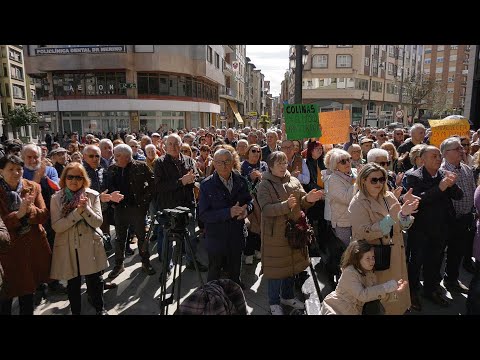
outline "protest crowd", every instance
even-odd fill
[[[374,304],[377,313],[396,315],[421,311],[424,298],[440,307],[451,306],[444,290],[468,295],[466,314],[479,314],[480,244],[477,209],[480,210],[480,152],[480,132],[470,131],[468,136],[453,135],[433,141],[432,130],[417,122],[410,127],[377,128],[349,126],[345,139],[333,144],[325,142],[329,130],[323,129],[322,137],[291,137],[285,125],[268,128],[224,128],[160,129],[135,133],[47,134],[44,142],[23,144],[17,139],[4,139],[0,154],[0,314],[11,315],[13,299],[18,298],[19,314],[32,315],[37,304],[51,292],[68,296],[72,315],[82,314],[80,284],[86,283],[89,303],[99,315],[107,315],[103,292],[119,285],[114,281],[125,269],[125,259],[135,254],[130,244],[137,242],[142,272],[148,276],[171,276],[175,261],[166,228],[153,219],[158,212],[180,206],[187,208],[191,214],[186,229],[193,251],[185,253],[186,270],[206,273],[208,283],[224,279],[237,290],[246,288],[241,278],[241,268],[261,262],[261,273],[268,284],[268,301],[272,315],[285,315],[285,307],[301,310],[305,309],[304,299],[298,298],[295,288],[315,252],[322,254],[324,266],[334,290],[322,301],[321,314],[362,315]],[[292,236],[299,240],[311,227],[313,242],[293,247]],[[458,279],[461,266],[473,275],[472,284],[464,284]],[[208,263],[200,263],[196,254],[200,242],[208,253]],[[153,242],[160,261],[150,261]],[[385,248],[389,250],[387,259],[377,253]],[[110,260],[114,268],[107,274]]]

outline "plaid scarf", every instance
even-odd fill
[[[67,188],[65,188],[62,197],[62,216],[65,217],[71,212],[78,207],[79,202],[82,195],[85,194],[85,189],[83,188],[75,192],[73,192]]]

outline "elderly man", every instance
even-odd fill
[[[59,177],[61,177],[61,175],[64,169],[68,163],[67,154],[67,150],[64,148],[60,147],[56,149],[55,149],[50,152],[50,157],[52,161],[53,165],[56,170]]]
[[[453,200],[453,206],[455,210],[455,218],[451,219],[452,225],[449,229],[450,233],[447,239],[447,253],[444,280],[444,286],[451,292],[464,293],[468,293],[468,288],[458,280],[459,272],[459,267],[462,261],[466,264],[471,261],[474,231],[471,230],[474,225],[474,195],[476,188],[472,169],[461,161],[465,154],[460,138],[456,137],[450,137],[443,141],[440,146],[440,150],[444,159],[441,169],[455,174],[457,178],[456,183],[463,192],[463,197],[459,200]]]
[[[380,148],[384,143],[388,141],[388,139],[386,131],[383,129],[378,129],[376,133],[376,140],[373,144],[373,147],[376,148]]]
[[[195,180],[199,175],[195,163],[192,158],[180,153],[181,138],[176,134],[172,134],[167,137],[166,144],[166,154],[158,158],[155,162],[154,168],[155,180],[155,187],[157,194],[157,210],[172,209],[179,206],[188,207],[192,215],[189,221],[188,228],[189,236],[195,257],[196,250],[195,221],[196,205],[194,193],[194,184]],[[161,259],[161,252],[164,239],[168,233],[159,226],[157,236],[157,250]],[[186,267],[191,270],[195,270],[192,255],[187,251],[186,255],[187,259]],[[170,255],[172,243],[169,241],[168,247],[169,251],[169,269],[173,267]],[[197,261],[200,271],[205,271],[208,269],[203,265]]]
[[[114,149],[112,141],[109,139],[105,138],[100,140],[99,146],[101,153],[101,157],[100,162],[101,166],[105,168],[106,169],[115,162],[114,159],[113,153],[113,149]]]
[[[247,152],[248,148],[249,145],[247,140],[245,139],[240,139],[239,141],[238,139],[236,150],[239,155],[240,159],[240,161],[242,161],[246,160],[248,156]]]
[[[150,263],[149,257],[148,242],[145,238],[145,217],[149,207],[149,204],[153,196],[154,179],[152,172],[145,162],[133,160],[132,155],[132,150],[127,144],[121,144],[116,146],[114,150],[115,164],[109,167],[108,172],[108,189],[113,192],[118,191],[125,196],[119,203],[114,205],[114,216],[117,235],[115,246],[115,261],[116,265],[108,277],[112,280],[124,271],[125,248],[127,240],[127,228],[132,225],[137,235],[139,253],[142,260],[142,270],[151,276],[156,273]]]
[[[273,130],[268,130],[266,134],[266,140],[267,144],[265,146],[261,147],[262,153],[262,157],[263,161],[266,161],[268,157],[272,152],[281,150],[277,143],[278,137],[277,133]]]
[[[232,128],[230,128],[226,130],[226,136],[225,143],[234,147],[235,149],[237,145],[237,140],[235,140],[234,136],[234,132]]]
[[[449,229],[455,216],[452,200],[462,200],[463,192],[456,183],[457,174],[440,169],[441,161],[440,151],[435,146],[425,146],[419,153],[425,165],[406,175],[406,190],[413,189],[412,194],[421,198],[420,205],[413,224],[408,233],[408,239],[410,250],[410,259],[408,265],[408,275],[411,292],[411,307],[416,310],[421,311],[422,307],[418,295],[420,284],[420,271],[423,265],[423,273],[424,283],[423,290],[424,296],[436,304],[446,308],[450,304],[442,295],[440,287],[440,273],[443,257],[445,244],[448,238]]]
[[[305,160],[299,156],[295,156],[295,152],[293,142],[290,140],[283,140],[281,147],[281,151],[285,153],[287,157],[288,164],[287,168],[291,175],[295,177],[299,180],[301,184],[308,184],[310,181],[310,173],[306,164]]]
[[[399,162],[403,163],[403,167],[405,171],[414,166],[411,163],[407,153],[416,145],[424,143],[425,131],[425,126],[419,123],[415,123],[412,127],[410,131],[411,137],[408,139],[401,145],[397,149],[400,156],[398,160]]]
[[[239,174],[232,171],[234,164],[233,155],[227,149],[218,149],[214,155],[215,172],[203,181],[200,188],[199,213],[199,218],[205,225],[205,231],[206,247],[209,259],[208,277],[206,281],[219,280],[222,268],[229,274],[229,278],[244,288],[244,286],[240,280],[241,260],[241,255],[245,245],[245,219],[253,210],[253,201],[249,192],[246,179]]]
[[[360,143],[361,151],[362,149],[363,158],[366,162],[367,160],[367,156],[368,152],[372,149],[374,141],[370,138],[365,136],[365,137],[361,139]]]

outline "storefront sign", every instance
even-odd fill
[[[126,53],[126,45],[102,45],[100,46],[84,46],[74,47],[52,48],[35,48],[35,55],[61,55],[84,54],[112,53]]]
[[[120,83],[120,87],[121,89],[132,88],[137,88],[137,84],[135,83]]]

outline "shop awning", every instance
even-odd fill
[[[240,114],[239,114],[237,105],[234,101],[228,100],[227,100],[236,118],[238,123],[242,125],[244,124],[244,122]]]

